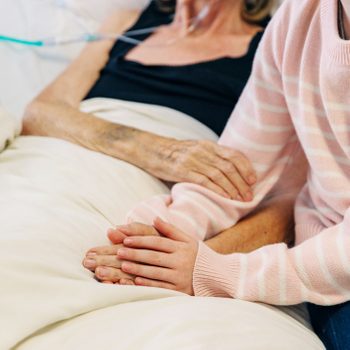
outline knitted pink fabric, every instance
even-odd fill
[[[337,0],[287,0],[275,16],[267,30],[257,54],[251,78],[220,140],[220,144],[240,150],[248,156],[258,173],[258,183],[255,189],[255,199],[249,203],[230,201],[194,184],[179,184],[174,187],[170,197],[157,197],[141,205],[132,212],[129,219],[151,224],[155,216],[160,216],[188,233],[205,239],[231,226],[257,206],[264,197],[279,189],[278,180],[285,181],[288,176],[294,177],[300,169],[294,166],[302,148],[309,162],[309,170],[307,183],[299,195],[296,206],[296,247],[289,250],[285,244],[267,246],[249,254],[219,255],[200,242],[194,273],[194,289],[197,296],[224,296],[281,305],[297,304],[306,301],[324,305],[336,304],[350,300],[350,199],[350,43],[340,39],[337,27]]]

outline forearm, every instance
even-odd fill
[[[294,194],[289,196],[284,196],[276,197],[264,202],[258,209],[229,229],[206,241],[206,244],[215,251],[222,254],[229,254],[237,252],[246,253],[256,250],[266,245],[283,242],[290,244],[294,238],[294,228],[293,211],[295,198]]]
[[[126,161],[147,170],[148,165],[146,161],[157,156],[160,158],[162,154],[156,155],[155,153],[160,153],[163,148],[162,145],[167,139],[144,131],[110,122],[99,118],[93,115],[79,111],[79,109],[62,102],[48,102],[36,100],[27,107],[23,125],[23,135],[29,135],[46,136],[58,138],[74,143],[89,149],[95,151]]]

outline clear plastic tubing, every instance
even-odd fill
[[[103,40],[120,40],[131,44],[138,45],[143,41],[133,38],[135,36],[152,33],[156,31],[160,27],[150,27],[147,28],[125,32],[124,34],[116,34],[86,33],[73,37],[64,38],[54,37],[38,40],[29,40],[3,35],[0,34],[0,42],[4,42],[21,45],[35,47],[49,47],[72,44],[86,42],[91,42]],[[191,24],[188,31],[190,33],[194,31],[208,14],[210,10],[210,6],[206,4],[196,17],[191,20]]]

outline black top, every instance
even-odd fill
[[[177,110],[191,116],[207,126],[220,136],[230,115],[235,106],[250,75],[255,52],[264,32],[259,32],[252,40],[246,55],[238,58],[231,58],[225,57],[209,61],[179,66],[155,65],[146,65],[125,59],[127,52],[132,49],[134,45],[118,40],[111,51],[108,63],[101,72],[100,77],[85,99],[97,97],[111,98],[164,106]],[[130,30],[140,29],[167,24],[172,21],[172,17],[157,10],[153,1],[143,13],[137,22]],[[150,34],[137,36],[138,40],[145,40]]]

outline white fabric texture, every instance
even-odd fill
[[[68,35],[77,34],[87,30],[96,30],[103,19],[112,11],[119,8],[142,8],[148,4],[149,0],[0,0],[0,34],[32,39],[39,39],[54,36],[66,37]],[[0,66],[7,69],[0,69],[0,104],[4,105],[19,121],[22,117],[24,109],[28,102],[32,99],[66,67],[79,52],[83,45],[77,44],[52,48],[32,48],[6,44],[0,42]]]
[[[19,135],[20,131],[20,123],[16,122],[16,121],[4,108],[0,106],[0,152],[1,152],[13,141],[15,137]]]
[[[107,244],[106,231],[110,226],[123,223],[127,211],[139,201],[154,195],[168,192],[168,188],[160,181],[129,164],[58,139],[39,137],[18,137],[0,156],[0,330],[0,349],[34,350],[63,349],[108,350],[114,348],[126,350],[159,349],[265,349],[324,349],[317,338],[305,325],[276,308],[229,299],[209,298],[191,298],[180,293],[159,289],[101,284],[94,280],[92,274],[81,266],[85,251],[94,246]],[[172,137],[215,140],[216,136],[204,126],[183,114],[167,108],[113,100],[93,99],[82,104],[83,110],[116,122],[122,122]]]
[[[96,30],[105,17],[112,11],[121,8],[143,8],[149,0],[0,0],[0,34],[26,39],[36,40],[54,36],[59,37],[73,36],[84,32]],[[0,103],[8,109],[19,121],[22,117],[25,106],[73,60],[81,50],[84,44],[77,44],[57,47],[37,48],[12,45],[0,42],[0,91]]]

